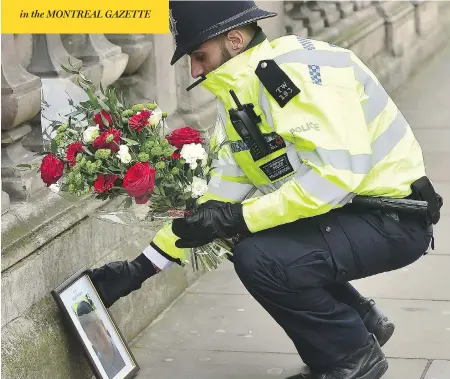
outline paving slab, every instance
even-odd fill
[[[294,354],[255,353],[247,352],[227,352],[196,350],[174,350],[156,351],[133,347],[133,352],[137,360],[145,363],[135,379],[158,379],[167,378],[190,379],[258,379],[284,378],[300,372],[308,372],[298,355]]]
[[[229,262],[224,262],[216,271],[212,271],[204,275],[201,279],[188,289],[189,292],[198,293],[206,293],[229,294],[248,294],[248,292],[235,272],[233,264]]]
[[[450,215],[450,181],[436,181],[432,181],[436,191],[444,198],[444,204],[442,208],[441,209],[441,215],[445,214]],[[450,170],[450,167],[447,169]]]
[[[383,273],[356,281],[354,281],[355,286],[363,293],[367,296],[386,298],[409,299],[445,300],[450,301],[450,256],[444,255],[434,255],[428,254],[417,261],[404,268],[389,272]]]
[[[170,349],[185,350],[235,351],[296,354],[293,344],[276,322],[262,309],[250,295],[187,294],[160,320],[144,332],[133,346],[153,350],[165,350]],[[450,359],[450,302],[440,301],[385,299],[375,298],[380,307],[396,324],[395,334],[384,348],[387,357],[415,359],[419,358],[430,359]]]
[[[450,153],[440,152],[426,152],[422,154],[424,159],[426,169],[426,173],[430,180],[434,182],[436,181],[445,182],[450,182]]]
[[[431,363],[431,365],[427,371],[425,376],[424,379],[449,379],[450,377],[450,361],[436,360]]]
[[[383,348],[384,353],[389,357],[396,358],[418,359],[419,358],[432,360],[433,359],[450,360],[450,303],[439,301],[427,301],[388,299],[383,299],[375,298],[377,303],[388,317],[393,320],[396,325],[395,333]]]
[[[157,379],[166,378],[189,379],[258,379],[285,378],[300,372],[307,372],[307,369],[296,354],[253,353],[247,352],[229,352],[201,350],[168,350],[162,351],[133,347],[133,353],[138,361],[145,363],[135,379]],[[389,359],[389,369],[382,379],[420,379],[427,364],[428,360]]]
[[[449,127],[440,129],[440,128],[414,129],[413,132],[421,147],[424,154],[431,153],[441,152],[450,154],[450,116],[447,120]]]
[[[143,336],[135,342],[135,346],[153,349],[179,349],[262,352],[285,353],[296,353],[295,347],[284,331],[258,303],[249,295],[207,294],[201,294],[187,293],[153,327],[145,331]]]
[[[433,252],[441,251],[441,254],[429,254],[410,265],[404,268],[355,281],[352,283],[367,296],[386,298],[413,299],[450,300],[450,251],[446,249],[449,245],[442,238],[449,239],[449,234],[442,231],[450,221],[450,216],[443,216],[443,220],[435,226],[440,228],[435,232],[437,249]],[[248,294],[234,270],[231,263],[226,262],[215,272],[208,273],[198,282],[187,291],[194,293],[217,294]]]
[[[441,218],[437,225],[434,226],[435,246],[435,250],[431,250],[430,254],[434,255],[435,254],[446,255],[450,256],[450,215],[446,214],[440,216]],[[450,281],[450,277],[448,280]]]
[[[448,104],[443,104],[440,106],[442,110],[437,114],[430,115],[429,108],[435,108],[431,105],[425,105],[421,108],[414,107],[410,108],[404,107],[401,103],[394,100],[394,101],[413,130],[415,136],[422,142],[418,133],[422,132],[426,133],[430,131],[437,131],[429,134],[439,134],[439,132],[445,132],[448,127],[448,123],[450,119],[450,110],[446,108]],[[443,137],[447,134],[443,133]],[[445,142],[444,138],[441,142]]]

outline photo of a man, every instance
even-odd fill
[[[96,308],[88,294],[83,299],[76,304],[74,304],[74,310],[84,330],[91,345],[102,365],[109,379],[114,378],[125,365],[125,363],[110,335],[105,325],[96,312]]]

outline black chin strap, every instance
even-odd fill
[[[188,87],[187,87],[186,91],[189,91],[194,88],[198,85],[205,80],[206,80],[206,76],[205,75],[201,75],[201,78],[199,79]]]

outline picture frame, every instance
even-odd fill
[[[103,303],[87,272],[87,268],[83,267],[51,292],[69,327],[70,331],[79,342],[94,374],[97,379],[131,379],[137,374],[140,368],[114,319]]]

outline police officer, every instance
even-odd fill
[[[176,43],[171,65],[187,54],[191,57],[192,77],[199,79],[196,83],[211,91],[218,99],[218,117],[211,143],[218,144],[226,139],[232,142],[223,146],[207,192],[199,201],[200,206],[193,215],[178,219],[158,232],[151,243],[140,256],[130,262],[114,262],[92,271],[91,276],[106,306],[140,287],[145,280],[174,263],[180,263],[183,248],[201,246],[218,237],[245,236],[233,251],[233,261],[237,274],[249,292],[287,333],[311,371],[306,377],[313,379],[379,379],[389,366],[380,347],[392,336],[394,326],[372,301],[363,297],[347,282],[409,265],[426,253],[431,239],[429,232],[430,217],[356,207],[351,204],[356,195],[426,200],[435,205],[435,192],[426,176],[421,150],[407,122],[371,71],[351,51],[323,42],[292,35],[269,42],[256,21],[277,15],[260,9],[251,1],[179,1],[170,3],[170,24]],[[249,131],[236,122],[238,103],[255,121],[257,128]],[[263,195],[248,197],[256,187]],[[439,218],[435,208],[434,221]]]

